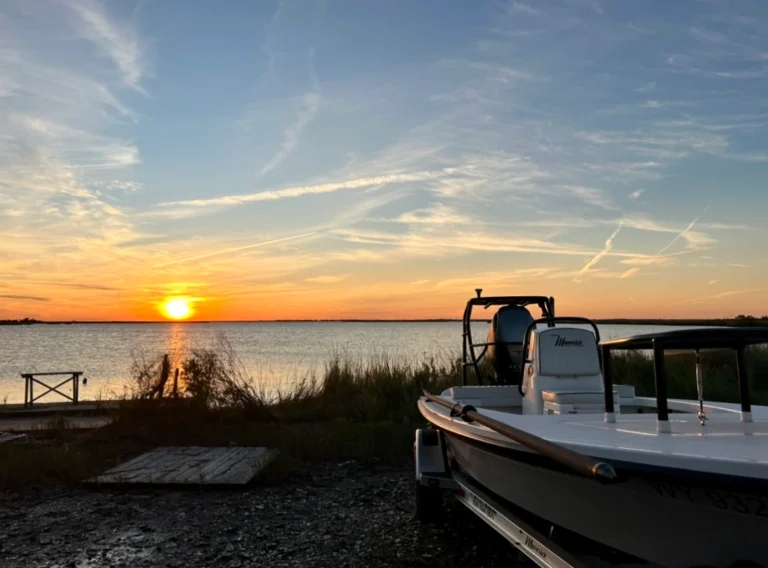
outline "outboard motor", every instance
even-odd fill
[[[527,328],[535,320],[526,308],[515,305],[508,305],[499,309],[492,320],[487,339],[488,347],[487,355],[493,367],[497,384],[517,384],[521,375],[522,346]]]

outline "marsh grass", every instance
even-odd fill
[[[739,402],[739,392],[735,353],[731,350],[714,350],[701,352],[704,399],[709,401],[726,402]],[[646,353],[637,351],[615,352],[612,361],[614,383],[634,385],[638,396],[655,396],[655,382],[652,358]],[[695,355],[691,352],[666,354],[665,361],[669,398],[698,399],[695,374]],[[768,405],[768,348],[754,346],[745,349],[745,359],[753,404]]]
[[[62,483],[66,484],[75,483],[97,473],[101,462],[98,456],[86,448],[71,444],[58,443],[41,445],[21,444],[0,444],[0,489],[28,487]]]
[[[320,373],[297,377],[281,388],[251,379],[229,344],[223,339],[212,349],[194,350],[181,360],[182,377],[176,399],[165,389],[163,396],[147,397],[158,379],[159,366],[153,361],[135,367],[133,390],[112,411],[113,423],[85,434],[60,426],[45,446],[10,445],[0,446],[0,487],[32,485],[47,482],[76,482],[155,447],[177,445],[228,446],[266,446],[280,450],[280,456],[269,467],[264,479],[274,482],[289,474],[298,463],[335,459],[377,460],[402,459],[412,453],[414,429],[424,424],[415,403],[424,390],[435,393],[461,383],[461,363],[444,357],[414,364],[382,353],[366,359],[335,350]],[[703,355],[705,399],[717,401],[738,401],[738,390],[733,352],[708,352]],[[652,361],[644,352],[616,352],[613,362],[615,383],[635,385],[639,396],[651,396],[655,393]],[[666,363],[670,397],[697,398],[693,354],[667,356]],[[755,404],[768,404],[768,349],[749,349],[746,355]],[[469,383],[477,382],[471,374]]]

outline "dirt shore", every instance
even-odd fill
[[[0,564],[3,568],[200,567],[343,567],[478,567],[515,566],[517,556],[513,548],[462,506],[450,499],[445,502],[446,520],[439,525],[421,526],[414,517],[413,468],[410,462],[369,465],[346,461],[302,469],[278,486],[253,486],[243,490],[91,490],[76,488],[51,488],[36,492],[0,493]]]

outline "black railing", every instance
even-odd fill
[[[603,381],[605,392],[605,407],[607,413],[614,413],[612,393],[613,381],[611,362],[611,351],[616,350],[652,350],[653,360],[655,392],[658,421],[669,423],[668,384],[665,363],[665,351],[670,350],[698,351],[704,349],[731,349],[735,351],[737,376],[739,385],[739,398],[743,421],[751,421],[751,394],[745,360],[745,348],[752,345],[768,345],[768,328],[699,328],[640,335],[601,343]]]

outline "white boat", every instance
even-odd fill
[[[425,394],[418,402],[419,411],[444,440],[449,468],[469,478],[489,494],[547,530],[551,538],[623,564],[642,564],[672,568],[754,566],[768,566],[768,407],[752,405],[745,361],[752,347],[768,344],[768,328],[704,328],[667,332],[599,343],[598,327],[584,318],[556,318],[552,297],[482,297],[480,290],[467,306],[464,319],[464,385],[449,388],[439,396]],[[707,386],[698,355],[711,349],[734,351],[734,390],[740,393],[740,403],[710,402],[700,396]],[[610,364],[616,350],[652,350],[656,392],[653,397],[637,396],[634,387],[614,384]],[[699,400],[670,399],[667,395],[665,352],[694,351]],[[473,343],[471,328],[473,307],[503,306],[493,320],[487,343]],[[544,318],[535,320],[525,306],[538,305]],[[468,386],[471,372],[482,384]],[[490,362],[491,375],[484,377],[484,364]]]

